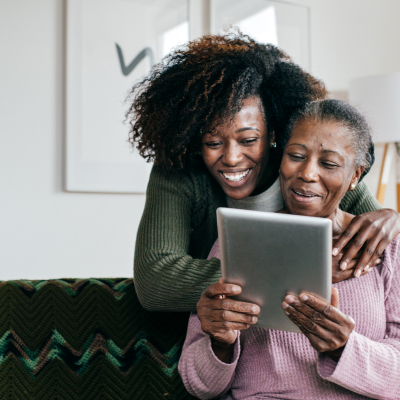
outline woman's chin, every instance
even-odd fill
[[[236,200],[241,200],[251,195],[254,190],[256,185],[253,183],[249,173],[242,181],[236,181],[238,182],[230,181],[221,175],[220,179],[221,186],[224,191],[226,195]]]
[[[223,189],[226,195],[231,198],[235,200],[241,200],[246,198],[250,196],[253,190],[251,188],[241,187],[237,188],[227,187],[223,187]]]
[[[291,214],[318,217],[322,215],[323,215],[323,213],[321,208],[318,204],[314,204],[318,202],[316,201],[314,202],[290,202],[286,203],[286,207]]]

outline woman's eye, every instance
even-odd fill
[[[242,144],[250,144],[255,142],[259,139],[255,138],[250,138],[252,139],[246,139],[242,140]]]
[[[289,154],[290,158],[295,161],[300,161],[304,160],[305,157],[304,156]]]
[[[214,148],[222,144],[220,143],[222,142],[207,142],[209,143],[204,143],[207,147]]]
[[[330,169],[338,167],[338,165],[333,163],[326,162],[322,162],[322,164],[325,168],[329,168]]]

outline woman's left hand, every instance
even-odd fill
[[[354,258],[358,251],[364,246],[364,251],[356,266],[354,273],[354,277],[359,277],[363,270],[367,270],[375,265],[375,261],[380,257],[388,245],[400,232],[400,214],[394,210],[390,209],[381,209],[356,216],[338,239],[333,250],[334,257],[350,242],[349,247],[345,253],[340,264],[340,268],[344,270],[348,269],[350,261]]]
[[[348,340],[349,336],[354,329],[355,323],[353,319],[339,311],[337,307],[339,300],[338,290],[335,287],[332,291],[332,304],[329,303],[309,293],[302,292],[298,297],[294,295],[287,295],[282,305],[289,318],[299,327],[301,331],[309,340],[311,345],[318,351],[326,354],[336,361],[338,361]]]

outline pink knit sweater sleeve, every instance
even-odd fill
[[[382,272],[385,286],[386,334],[383,340],[375,341],[353,331],[350,336],[338,364],[326,355],[320,355],[318,365],[318,371],[321,377],[359,394],[376,399],[400,399],[400,241],[398,236],[388,247],[385,253]]]
[[[233,350],[232,359],[230,364],[225,364],[216,357],[212,349],[210,337],[202,331],[200,321],[196,313],[191,313],[186,337],[178,367],[181,376],[184,384],[189,393],[201,399],[211,399],[221,395],[229,389],[233,379],[240,352],[240,343],[239,338],[240,332],[238,332],[238,338],[233,346]]]

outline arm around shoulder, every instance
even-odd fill
[[[134,267],[134,276],[137,293],[141,304],[147,309],[157,311],[191,311],[196,309],[196,305],[203,291],[211,284],[217,282],[220,276],[220,260],[193,259],[189,254],[192,226],[192,214],[196,204],[194,185],[188,173],[166,171],[159,167],[155,166],[152,171],[147,189],[145,209],[140,223],[136,240]]]
[[[383,207],[380,204],[372,194],[369,189],[365,182],[366,181],[361,181],[356,187],[354,191],[347,192],[341,202],[340,207],[345,211],[351,214],[358,215],[368,212],[373,211],[379,210]]]

